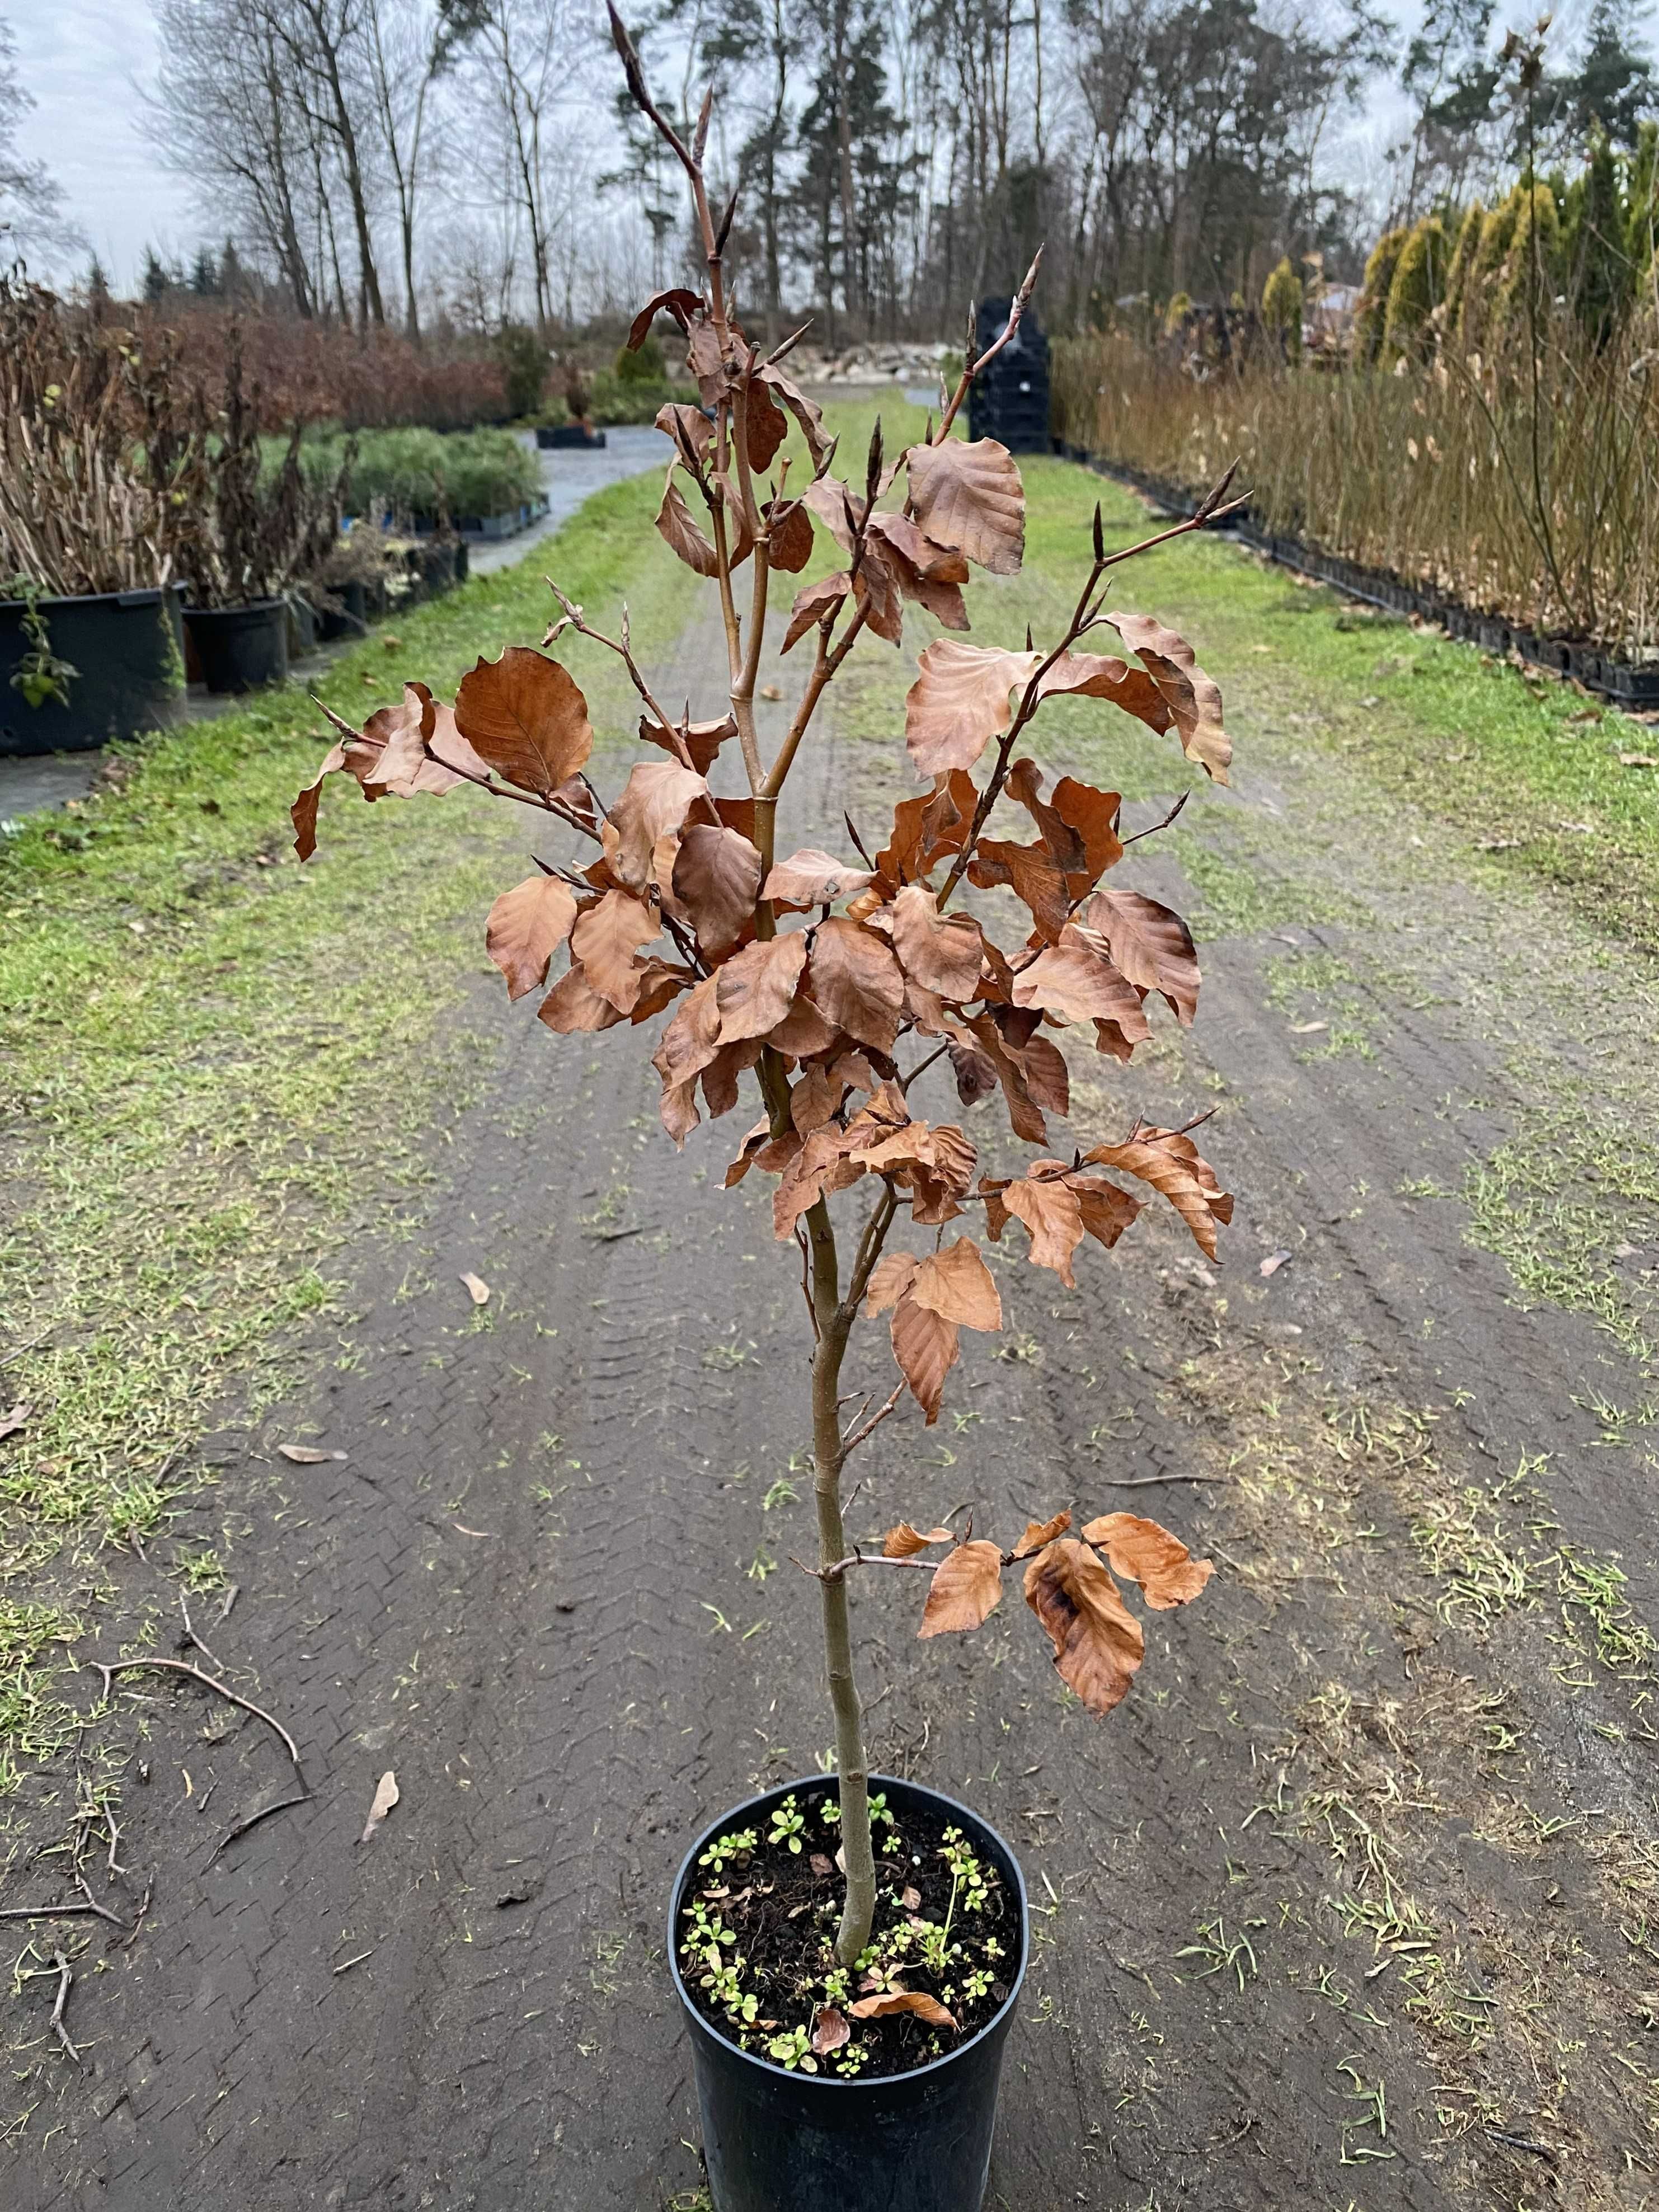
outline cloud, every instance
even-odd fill
[[[69,215],[100,255],[118,291],[135,285],[145,243],[194,240],[199,228],[186,184],[165,168],[156,151],[154,126],[142,104],[139,89],[152,84],[160,58],[155,25],[149,9],[132,0],[52,0],[52,5],[8,10],[16,42],[19,79],[37,104],[17,134],[24,155],[44,161],[64,190]]]

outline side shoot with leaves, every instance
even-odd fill
[[[908,1390],[933,1424],[964,1329],[1000,1330],[1001,1302],[975,1235],[945,1231],[971,1219],[994,1242],[1018,1223],[1031,1260],[1070,1285],[1085,1238],[1111,1249],[1154,1192],[1174,1206],[1207,1257],[1232,1206],[1188,1132],[1143,1125],[1062,1159],[1042,1153],[1017,1178],[979,1174],[976,1148],[957,1121],[921,1119],[909,1096],[922,1072],[945,1060],[964,1106],[1000,1093],[1015,1135],[1039,1149],[1069,1104],[1066,1064],[1049,1031],[1082,1024],[1099,1050],[1125,1062],[1147,1037],[1150,997],[1192,1022],[1200,974],[1181,917],[1141,892],[1103,883],[1127,850],[1120,795],[1064,776],[1052,788],[1024,744],[1046,699],[1088,696],[1177,738],[1186,757],[1223,782],[1231,757],[1218,692],[1183,639],[1145,615],[1107,610],[1121,562],[1224,513],[1225,479],[1191,520],[1122,551],[1108,551],[1097,510],[1091,559],[1069,621],[1052,645],[1004,650],[943,635],[927,646],[906,703],[905,746],[921,788],[896,804],[886,842],[851,860],[811,847],[778,855],[778,805],[825,691],[865,632],[898,646],[907,605],[963,633],[970,570],[1011,574],[1023,561],[1025,499],[1017,465],[1000,442],[951,435],[974,377],[1014,335],[1036,276],[1035,264],[994,343],[967,362],[927,438],[890,460],[877,428],[860,483],[842,479],[819,409],[782,367],[793,339],[764,355],[738,323],[723,281],[724,219],[710,205],[703,164],[711,102],[688,143],[655,106],[625,28],[611,25],[634,99],[684,167],[708,268],[707,290],[669,289],[640,311],[629,342],[638,348],[660,314],[678,325],[703,406],[665,405],[657,420],[671,449],[657,528],[677,555],[717,587],[729,662],[722,711],[706,721],[666,712],[633,657],[625,614],[613,637],[566,599],[542,643],[477,662],[449,705],[415,681],[357,731],[331,714],[337,739],[293,808],[300,858],[313,852],[321,786],[341,775],[370,799],[471,789],[540,811],[590,857],[545,861],[490,909],[486,945],[514,1000],[539,992],[538,1019],[566,1036],[641,1025],[668,1012],[654,1051],[665,1129],[679,1144],[701,1117],[730,1114],[750,1085],[761,1107],[725,1177],[771,1176],[776,1237],[799,1247],[814,1344],[811,1395],[823,1626],[836,1729],[848,1892],[836,1953],[849,1964],[867,1943],[876,1893],[862,1725],[849,1626],[848,1577],[880,1565],[928,1573],[921,1637],[975,1630],[1000,1601],[1004,1571],[1015,1565],[1064,1681],[1097,1714],[1121,1700],[1143,1657],[1144,1635],[1117,1577],[1162,1609],[1196,1596],[1212,1570],[1157,1522],[1126,1513],[1029,1525],[1013,1545],[900,1523],[874,1555],[848,1544],[840,1486],[848,1458]],[[642,759],[608,802],[586,775],[593,738],[583,693],[548,648],[565,635],[618,656],[640,698]],[[811,657],[801,697],[775,757],[763,757],[753,707],[771,599],[811,559],[816,522],[836,540],[845,564],[795,595],[780,650]],[[901,1381],[883,1406],[843,1422],[842,1361],[859,1317],[886,1317]],[[954,902],[963,884],[1009,887],[1030,916],[1024,943],[1005,950]],[[726,746],[741,760],[742,795],[717,793],[710,774]],[[1079,648],[1108,624],[1139,663]],[[849,1226],[831,1203],[858,1185],[870,1201]]]

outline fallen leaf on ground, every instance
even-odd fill
[[[848,2008],[854,2019],[877,2018],[902,2014],[913,2014],[929,2025],[955,2029],[957,2023],[951,2014],[936,1999],[922,1992],[908,1991],[872,1996],[858,2001]]]
[[[30,1403],[18,1402],[9,1413],[0,1416],[0,1440],[3,1440],[20,1431],[32,1416],[33,1409]]]
[[[850,2039],[851,2031],[843,2014],[835,2006],[825,2006],[816,2011],[811,2040],[812,2051],[818,2056],[824,2056],[845,2045]]]
[[[1621,752],[1619,757],[1620,763],[1624,766],[1651,769],[1659,768],[1659,757],[1652,754],[1638,752]]]
[[[768,684],[762,687],[761,696],[763,700],[769,702],[781,701],[784,696],[781,688],[775,684]]]
[[[532,1901],[539,1893],[544,1885],[544,1877],[538,1874],[523,1876],[511,1887],[498,1894],[495,1900],[496,1909],[502,1910]]]
[[[1280,1248],[1265,1256],[1260,1263],[1259,1273],[1262,1278],[1270,1278],[1291,1261],[1292,1255],[1286,1249]]]
[[[1323,1019],[1290,1024],[1290,1034],[1301,1036],[1320,1033],[1328,1029],[1328,1024]]]
[[[809,1862],[812,1874],[820,1878],[826,1878],[835,1871],[834,1863],[828,1856],[821,1853],[811,1854]]]
[[[466,1287],[475,1306],[482,1306],[488,1303],[490,1296],[489,1287],[483,1279],[474,1273],[463,1271],[459,1277]]]
[[[913,1912],[919,1911],[921,1905],[921,1893],[912,1886],[908,1886],[902,1891],[901,1902],[906,1911]]]
[[[455,1521],[452,1525],[457,1532],[466,1537],[477,1539],[487,1538],[492,1536],[494,1532],[477,1530],[465,1526]]]
[[[293,1443],[284,1443],[277,1447],[281,1455],[292,1462],[303,1465],[319,1464],[331,1462],[344,1462],[348,1456],[343,1450],[327,1449]]]
[[[375,1791],[364,1830],[359,1839],[360,1844],[368,1842],[392,1808],[399,1801],[399,1792],[394,1772],[388,1770],[381,1778]]]

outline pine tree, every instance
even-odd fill
[[[1463,327],[1464,310],[1478,256],[1487,211],[1478,199],[1471,203],[1457,225],[1455,243],[1446,279],[1443,327],[1448,337],[1461,337]]]
[[[1382,350],[1389,298],[1399,257],[1410,234],[1409,229],[1402,227],[1384,233],[1373,248],[1366,262],[1362,298],[1355,317],[1354,338],[1356,356],[1365,361],[1375,361]]]
[[[1261,318],[1266,329],[1276,337],[1283,357],[1291,364],[1301,359],[1304,301],[1304,286],[1287,257],[1281,259],[1267,278],[1261,298]]]
[[[1606,133],[1597,131],[1592,137],[1586,166],[1571,187],[1564,215],[1563,259],[1572,305],[1582,325],[1598,345],[1604,344],[1623,317],[1631,297],[1632,272],[1627,250],[1627,219],[1615,157]]]
[[[142,296],[146,303],[153,305],[160,304],[165,298],[170,288],[168,274],[154,246],[146,246],[141,280]]]
[[[199,298],[210,298],[220,296],[222,287],[218,265],[210,248],[203,244],[197,252],[190,278],[190,289]]]
[[[1406,356],[1420,356],[1432,340],[1431,318],[1444,295],[1449,257],[1445,231],[1437,217],[1427,217],[1413,228],[1399,252],[1389,290],[1383,329],[1382,354],[1388,362]]]
[[[1559,86],[1566,120],[1577,134],[1586,134],[1599,125],[1618,146],[1634,147],[1638,143],[1643,114],[1652,111],[1659,94],[1651,61],[1634,42],[1631,0],[1596,0],[1589,18],[1585,49],[1578,67]]]

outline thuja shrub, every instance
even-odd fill
[[[477,662],[448,703],[416,680],[358,729],[346,724],[293,810],[300,858],[313,853],[323,787],[355,785],[367,799],[487,793],[525,806],[571,845],[495,902],[485,940],[514,1001],[536,996],[538,1018],[556,1036],[653,1037],[664,1129],[679,1145],[702,1118],[755,1109],[725,1178],[768,1177],[775,1233],[807,1291],[817,1563],[846,1882],[834,1954],[848,1969],[868,1944],[878,1890],[850,1589],[871,1571],[926,1575],[918,1636],[970,1633],[1000,1605],[1012,1569],[1067,1686],[1096,1715],[1121,1701],[1144,1658],[1144,1629],[1121,1585],[1158,1610],[1196,1597],[1212,1569],[1155,1521],[1118,1511],[1075,1522],[1066,1508],[1007,1535],[899,1522],[873,1554],[847,1540],[841,1484],[848,1460],[908,1391],[929,1425],[937,1420],[964,1331],[999,1332],[1004,1317],[981,1240],[1018,1237],[1030,1261],[1073,1287],[1085,1240],[1109,1252],[1149,1202],[1170,1204],[1209,1257],[1232,1206],[1190,1133],[1141,1122],[1059,1154],[1048,1121],[1069,1113],[1067,1066],[1053,1034],[1066,1026],[1122,1062],[1149,1038],[1152,1000],[1192,1021],[1200,975],[1185,922],[1151,896],[1109,880],[1134,842],[1119,794],[1064,775],[1052,787],[1030,750],[1047,700],[1083,696],[1175,739],[1187,760],[1223,781],[1231,757],[1219,694],[1180,635],[1115,604],[1115,570],[1143,545],[1109,550],[1097,514],[1071,616],[1050,641],[1001,647],[944,635],[925,647],[906,704],[903,749],[915,788],[896,801],[887,836],[848,854],[790,844],[779,817],[827,690],[862,642],[900,643],[908,606],[963,633],[972,571],[1006,576],[1023,561],[1025,502],[1018,467],[1002,444],[952,434],[975,374],[1014,337],[1036,269],[997,338],[965,367],[926,439],[889,458],[878,431],[855,479],[842,475],[819,410],[783,367],[792,340],[763,355],[733,310],[702,164],[708,106],[689,143],[656,109],[626,33],[612,17],[633,96],[684,168],[707,265],[707,289],[673,288],[646,303],[629,333],[637,350],[661,316],[678,327],[702,404],[662,407],[668,468],[656,528],[718,598],[728,651],[723,696],[702,720],[669,711],[632,654],[625,615],[613,635],[565,597],[544,639]],[[639,695],[641,757],[619,791],[602,795],[586,774],[593,738],[585,697],[553,645],[616,655]],[[754,714],[769,605],[807,566],[820,526],[840,546],[842,566],[795,592],[780,649],[809,662],[787,734],[766,758]],[[927,1073],[964,1107],[995,1099],[1034,1157],[1018,1175],[988,1175],[961,1121],[920,1107]],[[885,1403],[847,1413],[840,1384],[849,1338],[862,1321],[885,1322],[899,1376]],[[958,902],[964,886],[1010,888],[1028,927],[1005,945]],[[1194,518],[1145,543],[1179,537],[1223,512],[1220,486]],[[1136,659],[1084,649],[1106,627]]]

